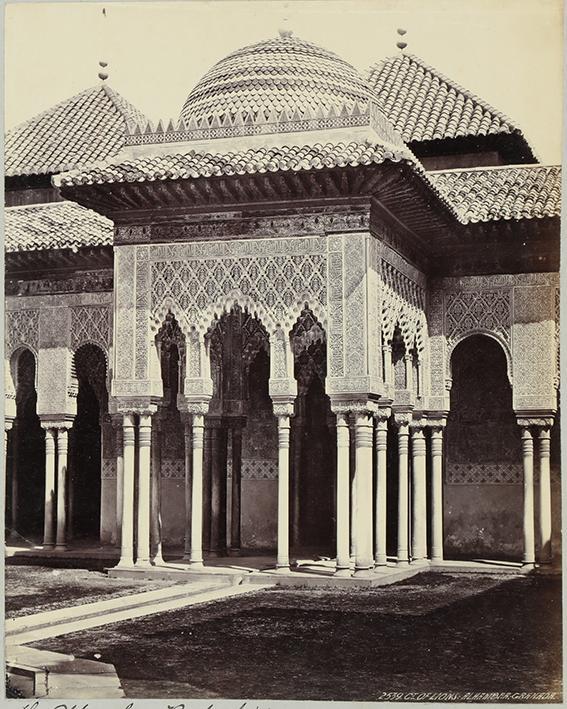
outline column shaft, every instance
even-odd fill
[[[351,572],[350,567],[350,487],[349,458],[350,432],[346,414],[337,413],[336,422],[337,448],[337,485],[336,500],[337,550],[336,575],[350,576]]]
[[[427,523],[426,500],[426,443],[423,428],[416,427],[412,429],[412,481],[413,485],[412,504],[412,558],[414,562],[424,561],[427,557]]]
[[[376,464],[377,464],[375,500],[375,564],[378,566],[385,566],[387,562],[386,542],[387,528],[387,419],[379,418],[376,424]]]
[[[406,565],[409,563],[408,544],[408,496],[409,492],[408,487],[408,425],[405,421],[398,425],[398,474],[399,478],[398,499],[398,525],[397,534],[398,538],[397,561],[398,565]]]
[[[192,473],[191,475],[192,461],[191,430],[191,424],[188,418],[184,423],[184,441],[185,445],[184,452],[184,465],[185,469],[184,484],[185,510],[184,557],[186,561],[191,559],[191,521],[192,517],[191,510],[192,488]]]
[[[133,556],[134,534],[134,502],[135,480],[135,431],[133,414],[123,414],[123,473],[121,541],[121,554],[118,566],[125,567],[133,567],[134,560]]]
[[[552,557],[552,548],[551,544],[552,530],[551,493],[550,460],[550,430],[547,428],[540,428],[539,433],[539,524],[540,550],[540,562],[544,564],[551,563]]]
[[[355,575],[365,575],[374,566],[373,549],[373,508],[372,489],[373,467],[373,427],[371,417],[366,413],[356,413],[355,418],[355,468],[356,508]]]
[[[150,562],[150,522],[151,500],[151,414],[144,414],[139,416],[138,459],[139,470],[138,479],[138,504],[137,527],[137,545],[136,566],[148,566]]]
[[[279,415],[278,420],[278,533],[277,560],[276,565],[278,569],[289,569],[289,452],[290,430],[290,415]]]
[[[443,557],[443,460],[442,456],[443,444],[442,438],[444,430],[440,427],[433,427],[431,435],[432,488],[431,497],[432,512],[431,526],[432,544],[432,561],[441,561]]]
[[[67,486],[68,446],[68,432],[66,428],[59,428],[57,434],[57,520],[56,541],[55,550],[66,550],[66,540],[67,512],[66,508]]]
[[[156,419],[153,428],[153,443],[151,449],[151,515],[150,538],[150,556],[152,563],[158,564],[163,562],[162,549],[162,529],[161,506],[161,431]]]
[[[120,425],[114,426],[115,443],[116,453],[116,519],[114,539],[114,545],[120,549],[121,543],[123,505],[124,479],[124,463],[123,440],[123,434],[122,421]]]
[[[523,488],[524,497],[523,502],[523,537],[524,545],[523,564],[526,566],[534,565],[535,561],[534,504],[534,479],[533,456],[533,440],[532,433],[526,425],[522,430],[523,473],[524,471]]]
[[[11,533],[16,536],[19,523],[19,495],[18,490],[19,482],[18,478],[19,468],[19,452],[20,440],[17,420],[12,429],[12,436],[11,447],[12,451],[11,470]]]
[[[54,522],[55,500],[55,431],[52,427],[45,430],[45,486],[44,509],[44,530],[43,547],[54,547]]]
[[[192,484],[191,507],[191,550],[190,561],[191,565],[198,567],[203,566],[202,537],[203,539],[203,449],[204,427],[204,417],[200,414],[194,414],[192,424]]]

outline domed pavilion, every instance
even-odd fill
[[[558,408],[560,167],[541,165],[515,122],[413,55],[403,52],[378,62],[364,75],[336,54],[286,32],[238,50],[217,62],[190,91],[177,118],[153,123],[104,81],[10,130],[6,137],[6,425],[7,527],[13,540],[34,539],[49,556],[101,547],[117,573],[160,568],[165,558],[193,571],[230,555],[272,557],[267,565],[286,575],[299,559],[324,559],[319,574],[372,578],[411,566],[438,568],[457,560],[515,561],[523,570],[550,563],[559,554]]]

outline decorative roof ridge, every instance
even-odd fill
[[[448,173],[454,174],[455,173],[480,172],[489,172],[523,169],[527,170],[530,169],[562,169],[562,164],[555,164],[549,165],[538,163],[522,163],[520,164],[513,164],[490,166],[479,166],[455,168],[448,168],[436,170],[428,170],[427,173],[431,175],[438,175]]]
[[[4,206],[5,211],[21,211],[28,210],[34,208],[42,208],[54,206],[59,206],[66,203],[77,204],[77,206],[81,206],[76,203],[74,203],[69,200],[57,200],[59,201],[44,202],[34,203],[32,204]]]
[[[123,117],[128,129],[130,125],[138,124],[139,120],[137,116],[141,116],[147,120],[148,120],[144,113],[137,108],[117,91],[109,85],[104,83],[100,86],[104,91],[112,103]]]
[[[324,110],[320,108],[316,110],[272,111],[267,117],[264,111],[238,110],[232,116],[227,112],[217,112],[210,117],[204,116],[198,120],[194,118],[164,121],[160,120],[157,124],[149,120],[143,126],[139,123],[127,125],[126,146],[156,143],[185,142],[196,140],[276,133],[297,132],[338,127],[346,127],[370,125],[377,112],[383,116],[382,124],[387,120],[384,113],[374,101],[370,101],[365,104],[345,102],[340,106],[332,105]],[[403,143],[401,136],[397,139]]]
[[[423,69],[458,92],[476,102],[483,108],[490,113],[507,124],[512,128],[511,132],[523,135],[522,131],[508,116],[508,115],[497,109],[479,96],[435,68],[413,53],[404,53],[389,56],[371,65],[367,71],[366,77],[369,78],[372,70],[380,68],[390,61],[403,61],[406,59],[414,62]]]

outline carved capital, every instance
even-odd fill
[[[294,407],[293,402],[289,401],[287,402],[274,402],[273,407],[273,411],[275,416],[279,419],[283,417],[292,417],[294,412]]]
[[[67,430],[71,429],[73,425],[74,417],[67,416],[60,418],[53,418],[46,416],[41,416],[41,426],[44,430],[51,429],[59,431],[60,430]]]
[[[388,407],[379,406],[376,412],[374,413],[374,417],[377,424],[378,425],[382,423],[386,423],[392,415],[392,408]]]
[[[553,425],[554,418],[540,417],[518,417],[517,420],[518,425],[523,429],[533,427],[537,427],[539,428],[550,429]]]

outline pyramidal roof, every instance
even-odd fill
[[[520,129],[506,116],[472,93],[445,76],[414,55],[400,53],[374,64],[369,71],[368,82],[378,96],[381,108],[407,143],[472,136],[521,133]]]
[[[107,159],[114,156],[123,148],[128,127],[147,122],[147,118],[119,94],[108,86],[101,83],[59,103],[7,132],[5,140],[5,173],[7,177],[20,175],[51,174],[75,168],[88,163]]]

